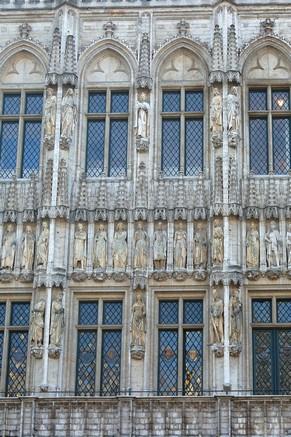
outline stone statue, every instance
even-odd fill
[[[61,339],[63,331],[64,325],[64,310],[62,302],[62,293],[60,293],[59,296],[52,301],[51,313],[50,336],[50,346],[59,348],[61,344]]]
[[[239,133],[240,122],[239,111],[239,105],[238,88],[235,86],[233,86],[230,93],[229,93],[227,97],[228,117],[228,130],[234,133]]]
[[[112,248],[113,264],[114,269],[125,269],[127,261],[127,255],[128,251],[127,244],[127,233],[122,222],[121,222],[117,224],[116,229],[114,236]]]
[[[174,240],[174,263],[175,269],[183,269],[186,267],[187,247],[187,234],[183,229],[183,224],[181,221],[178,225],[178,229],[175,233]]]
[[[223,318],[224,308],[223,300],[218,296],[217,291],[216,289],[213,289],[213,302],[212,302],[210,311],[211,313],[211,319],[213,335],[213,343],[217,343],[222,344],[224,340],[224,328],[223,326],[224,322]]]
[[[288,268],[291,268],[291,223],[289,223],[287,227],[286,239],[287,257],[287,262]]]
[[[223,263],[224,249],[223,247],[224,243],[224,238],[223,229],[221,225],[218,221],[219,220],[215,220],[214,223],[213,237],[212,248],[212,254],[213,264],[216,265],[220,265]]]
[[[148,237],[146,231],[144,231],[142,222],[139,222],[137,226],[137,231],[135,232],[134,239],[135,244],[134,257],[134,267],[138,269],[146,269],[147,265],[148,253]]]
[[[76,114],[76,107],[74,103],[74,92],[72,88],[69,88],[66,93],[62,100],[62,115],[61,132],[61,136],[65,138],[70,139],[72,138],[73,130],[75,122]]]
[[[145,345],[146,318],[146,312],[145,307],[141,293],[136,293],[136,300],[132,307],[131,329],[132,333],[132,339],[131,346],[139,346],[144,347]]]
[[[222,134],[222,97],[220,92],[217,88],[213,88],[213,95],[212,99],[210,112],[211,126],[212,135],[216,137],[220,137]]]
[[[53,137],[55,134],[56,108],[56,97],[53,93],[52,87],[47,89],[44,111],[44,131],[45,137]]]
[[[154,233],[154,266],[156,270],[163,270],[166,268],[167,246],[167,235],[166,231],[163,230],[163,226],[162,222],[158,222],[157,229]]]
[[[15,258],[16,244],[16,235],[15,230],[13,224],[9,223],[7,226],[6,232],[4,234],[2,242],[1,263],[1,269],[7,269],[12,271],[14,267]]]
[[[143,93],[140,96],[140,101],[138,101],[136,107],[137,115],[137,123],[136,121],[137,127],[137,137],[140,138],[144,139],[148,138],[149,134],[148,129],[148,121],[150,106],[148,102],[146,100],[146,95],[147,94]]]
[[[95,259],[94,263],[96,268],[102,269],[106,269],[107,257],[107,234],[105,228],[103,224],[100,224],[95,236]]]
[[[253,221],[250,225],[250,228],[247,233],[246,244],[246,264],[247,268],[258,268],[259,262],[259,249],[260,245],[259,238],[259,233],[256,228],[256,225]]]
[[[194,245],[193,250],[193,258],[194,268],[206,268],[207,264],[207,237],[206,232],[203,228],[202,222],[197,224],[196,232],[194,233],[193,244]]]
[[[46,304],[44,299],[42,299],[37,303],[36,303],[32,312],[31,325],[31,342],[33,346],[37,347],[41,347],[43,343],[43,338],[44,318],[45,306]]]
[[[48,247],[49,231],[47,222],[43,222],[42,226],[42,230],[37,241],[37,253],[36,257],[37,265],[40,266],[46,267],[47,263],[48,255]]]
[[[267,249],[267,264],[269,268],[275,267],[279,268],[280,266],[280,248],[282,243],[282,239],[277,227],[276,223],[273,220],[270,224],[270,229],[268,233],[266,233],[265,238],[266,245]]]
[[[24,233],[22,239],[22,250],[21,269],[28,272],[32,271],[33,267],[34,258],[35,244],[35,236],[32,229],[31,225],[27,225]]]
[[[86,269],[87,253],[87,233],[82,223],[78,223],[74,238],[74,256],[73,265],[74,269],[79,269],[84,270]]]
[[[239,342],[241,334],[241,326],[242,308],[242,304],[239,297],[239,292],[238,290],[234,290],[230,298],[229,306],[230,310],[230,343],[231,343],[235,344]]]

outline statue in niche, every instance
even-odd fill
[[[47,90],[44,111],[44,131],[45,137],[51,138],[54,137],[55,133],[56,111],[56,97],[53,93],[53,89],[52,88],[48,88]]]
[[[270,224],[270,228],[269,232],[266,233],[265,238],[266,245],[267,251],[267,264],[269,268],[275,267],[278,268],[280,267],[280,250],[282,242],[282,239],[280,234],[277,228],[276,222],[272,221]]]
[[[163,226],[162,222],[158,222],[157,229],[154,233],[154,268],[157,270],[165,270],[166,266],[167,248],[167,235],[166,231],[163,230]]]
[[[44,320],[45,306],[46,304],[44,299],[42,299],[37,303],[36,303],[32,312],[31,325],[31,342],[33,346],[37,347],[41,347],[43,343],[43,338]]]
[[[216,265],[221,265],[223,262],[224,250],[223,246],[224,242],[224,235],[222,226],[217,219],[214,222],[213,239],[212,254],[213,264]]]
[[[231,344],[236,344],[240,341],[241,331],[242,308],[242,304],[240,300],[239,294],[239,290],[233,290],[232,294],[231,295],[229,304],[230,312],[230,337],[229,339]]]
[[[247,268],[258,268],[259,262],[259,249],[260,245],[259,238],[259,233],[256,228],[256,223],[252,222],[249,229],[247,233],[246,244],[246,264]]]
[[[39,236],[37,243],[37,253],[36,257],[37,265],[40,266],[46,267],[47,263],[48,255],[48,247],[49,231],[47,222],[43,222],[42,226],[42,230]]]
[[[210,311],[211,315],[211,320],[213,335],[213,343],[215,343],[222,344],[224,340],[224,330],[223,326],[224,322],[223,318],[224,308],[223,300],[219,296],[216,289],[213,289],[213,301],[211,305]]]
[[[287,257],[287,262],[288,268],[291,268],[291,223],[289,223],[287,227],[286,239]]]
[[[100,224],[95,236],[95,267],[99,269],[104,269],[106,268],[107,258],[107,235],[104,224]]]
[[[76,269],[86,270],[87,252],[87,233],[82,223],[78,223],[74,238],[74,256],[73,267]]]
[[[183,269],[186,267],[187,247],[187,234],[183,229],[183,223],[179,222],[177,231],[175,232],[174,239],[174,263],[175,269]]]
[[[193,245],[194,245],[193,252],[193,258],[194,268],[203,268],[205,269],[207,265],[207,237],[206,232],[203,227],[202,223],[198,223],[197,226],[195,234],[194,232]]]
[[[239,107],[238,87],[234,86],[233,85],[230,92],[227,97],[228,117],[228,129],[230,132],[238,134],[240,126]]]
[[[64,326],[64,309],[62,301],[63,295],[62,297],[62,293],[60,293],[57,298],[56,298],[52,301],[51,312],[50,336],[50,346],[59,348],[61,344],[61,340]]]
[[[28,271],[28,272],[32,271],[33,267],[34,258],[35,244],[35,236],[32,228],[31,225],[27,225],[24,233],[22,239],[22,250],[21,269],[24,271]]]
[[[220,91],[216,88],[213,89],[213,94],[210,111],[211,129],[213,138],[214,137],[221,137],[222,133],[222,97]]]
[[[149,135],[148,128],[149,113],[150,107],[149,103],[146,100],[146,95],[145,93],[141,93],[139,101],[138,101],[136,106],[137,116],[136,114],[137,119],[136,124],[137,124],[136,129],[137,127],[137,138],[146,139],[147,139]]]
[[[121,222],[117,224],[116,229],[114,236],[112,248],[113,264],[114,269],[125,269],[127,260],[127,254],[128,250],[127,245],[127,233],[122,222]]]
[[[16,235],[14,227],[14,225],[10,223],[7,226],[6,232],[4,234],[2,243],[1,262],[1,269],[10,270],[12,271],[14,267],[15,258],[16,246]]]
[[[74,92],[72,88],[69,88],[66,93],[62,100],[62,112],[61,133],[61,137],[68,139],[72,139],[73,130],[75,122],[76,114],[76,107],[74,101]]]
[[[146,269],[147,267],[148,251],[148,236],[146,231],[144,231],[142,222],[138,222],[137,229],[134,236],[135,247],[134,256],[134,267],[137,269]]]
[[[140,347],[144,348],[145,344],[146,319],[146,312],[145,305],[143,301],[142,295],[140,292],[136,292],[136,300],[132,307],[131,327],[132,335],[131,347],[135,346],[136,347]]]

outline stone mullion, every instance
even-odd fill
[[[193,271],[193,240],[194,234],[193,223],[191,215],[191,214],[189,211],[187,218],[187,270],[189,271]]]
[[[113,270],[112,247],[112,244],[114,236],[115,225],[114,220],[114,215],[112,211],[109,211],[108,218],[108,261],[107,268],[108,272],[112,272]]]
[[[259,224],[259,228],[260,248],[260,270],[262,271],[266,271],[267,267],[266,256],[265,243],[266,225],[263,210],[260,210]]]

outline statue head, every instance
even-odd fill
[[[43,230],[48,229],[48,225],[47,222],[43,222],[42,226]]]
[[[142,230],[143,228],[143,223],[142,222],[138,222],[137,227],[137,229]]]
[[[231,89],[231,94],[235,95],[236,97],[238,93],[238,90],[236,86],[233,86]]]
[[[270,229],[273,230],[274,230],[278,227],[277,226],[275,221],[271,221],[270,225]]]
[[[72,88],[69,88],[66,93],[67,96],[73,96],[74,93]]]
[[[104,231],[105,228],[103,223],[102,222],[99,226],[99,231]]]
[[[51,97],[53,94],[53,89],[51,88],[47,88],[47,97]]]
[[[162,230],[163,226],[162,222],[158,222],[157,227],[158,230]]]
[[[288,229],[291,233],[291,223],[289,223],[288,225]]]
[[[26,227],[26,231],[27,233],[31,233],[32,232],[32,228],[31,225],[27,225]]]
[[[178,222],[178,228],[179,230],[183,230],[183,223],[182,222]]]
[[[12,223],[9,223],[7,227],[7,231],[10,232],[12,232],[14,228]]]
[[[122,231],[123,229],[123,223],[121,222],[119,222],[116,226],[117,231]]]
[[[77,228],[80,232],[81,231],[83,230],[83,224],[82,223],[78,223]]]

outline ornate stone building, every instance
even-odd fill
[[[167,0],[1,0],[0,9],[0,435],[11,436],[291,436],[291,173],[291,102],[291,8],[289,0],[230,0]]]

